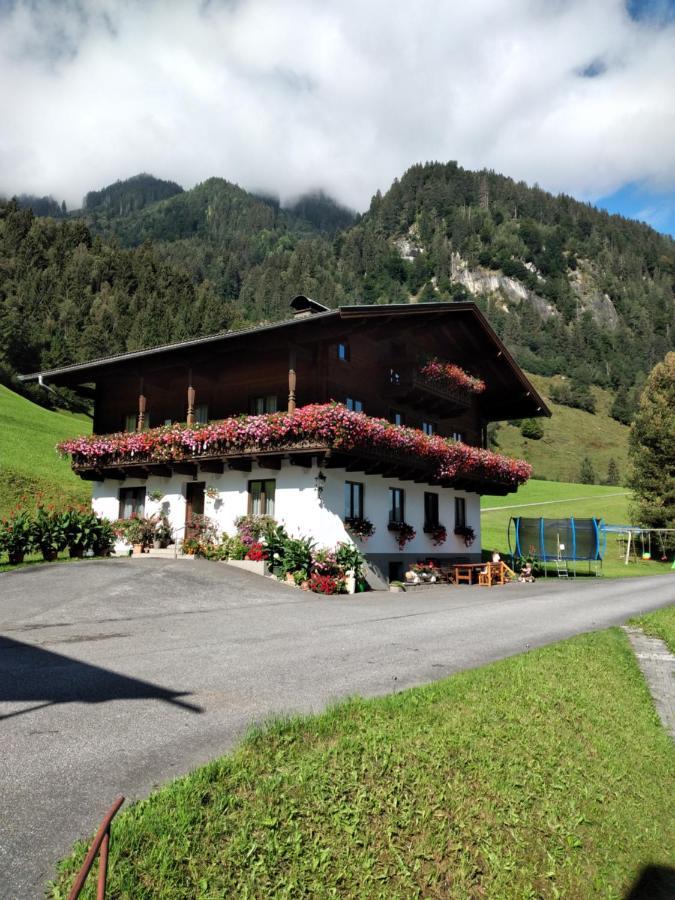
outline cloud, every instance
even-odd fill
[[[51,193],[77,207],[86,191],[144,170],[189,186],[213,175],[289,197],[320,186],[357,209],[365,209],[375,189],[384,189],[412,163],[433,159],[455,159],[468,168],[488,167],[552,190],[590,199],[610,194],[626,183],[644,183],[652,193],[675,188],[675,22],[668,16],[638,15],[617,0],[474,0],[469,5],[426,0],[414,3],[391,0],[221,0],[61,0],[0,1],[0,193]]]

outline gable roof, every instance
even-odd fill
[[[412,303],[380,305],[351,305],[330,309],[300,294],[290,303],[297,315],[289,319],[143,349],[98,358],[85,362],[18,376],[21,382],[39,381],[75,387],[94,382],[103,375],[109,374],[128,361],[152,360],[153,357],[179,355],[186,350],[246,341],[251,338],[276,332],[291,341],[308,331],[317,333],[327,324],[353,323],[360,319],[391,321],[401,318],[426,316],[436,319],[468,318],[495,351],[494,358],[510,371],[511,379],[519,384],[522,391],[520,397],[530,399],[518,417],[552,415],[545,402],[525,375],[476,304],[470,301]],[[510,413],[502,418],[516,418]]]

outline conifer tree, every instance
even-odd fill
[[[589,457],[584,457],[581,463],[579,477],[580,483],[585,484],[594,484],[596,481],[595,471],[592,463]]]
[[[610,458],[608,465],[608,470],[606,482],[609,485],[617,485],[620,483],[620,479],[618,466],[614,458]]]
[[[630,436],[629,449],[633,470],[629,481],[634,493],[634,501],[631,511],[635,522],[641,525],[657,528],[675,528],[675,352],[670,352],[650,373],[641,396]]]

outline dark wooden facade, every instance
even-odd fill
[[[346,307],[329,311],[296,297],[297,317],[282,323],[104,359],[40,374],[43,381],[95,393],[94,433],[104,434],[135,427],[152,427],[170,422],[213,420],[255,411],[254,398],[275,397],[278,410],[331,401],[356,401],[368,415],[391,419],[397,412],[408,426],[419,427],[428,422],[442,436],[460,435],[467,444],[482,445],[489,421],[551,414],[473,303]],[[487,389],[481,394],[451,390],[423,381],[418,369],[429,356],[452,362],[486,381]]]

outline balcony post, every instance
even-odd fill
[[[190,427],[194,425],[194,414],[196,393],[194,387],[190,384],[187,391],[187,426]]]
[[[146,397],[144,393],[144,385],[143,378],[141,378],[139,388],[138,406],[137,427],[137,431],[142,431],[145,425],[146,411]]]
[[[287,409],[289,413],[293,413],[296,408],[296,351],[290,348],[289,353],[288,386],[288,404]]]

